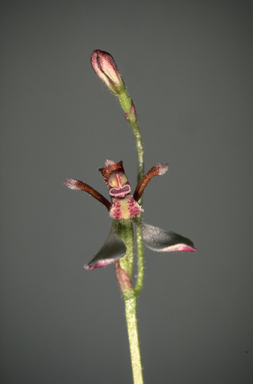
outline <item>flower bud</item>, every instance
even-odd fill
[[[101,80],[105,83],[112,93],[116,94],[120,94],[125,90],[125,86],[115,62],[113,58],[109,53],[99,50],[95,50],[91,56],[91,64],[94,70]]]

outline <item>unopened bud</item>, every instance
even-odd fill
[[[93,68],[96,73],[100,78],[114,94],[119,94],[125,90],[125,86],[113,57],[109,53],[99,50],[94,50],[91,56],[91,64]]]

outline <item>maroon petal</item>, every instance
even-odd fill
[[[126,247],[124,243],[121,239],[118,234],[118,220],[113,220],[113,221],[110,233],[103,246],[95,256],[88,264],[83,267],[88,270],[92,270],[98,268],[104,267],[115,262],[124,256],[126,252]]]
[[[108,210],[109,211],[111,207],[111,204],[106,198],[93,188],[87,184],[79,180],[71,179],[67,179],[64,183],[67,187],[73,190],[79,190],[84,191],[88,193],[93,197],[104,205],[105,205]]]
[[[162,229],[145,223],[141,220],[137,218],[132,219],[137,226],[141,229],[143,238],[144,245],[148,248],[154,251],[162,252],[183,251],[188,251],[192,252],[196,250],[191,240],[173,232]]]
[[[166,163],[159,163],[150,169],[142,178],[138,184],[136,188],[133,196],[136,201],[138,201],[141,197],[147,185],[151,179],[155,176],[159,175],[163,175],[168,171],[169,165]]]

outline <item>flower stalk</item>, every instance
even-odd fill
[[[117,261],[115,264],[116,275],[122,292],[125,304],[125,313],[127,325],[130,353],[132,369],[133,379],[134,384],[142,384],[144,383],[143,379],[141,357],[139,341],[136,310],[137,308],[137,295],[135,291],[132,287],[131,281],[128,275],[121,266],[121,263]]]
[[[137,299],[136,294],[125,299],[125,310],[127,325],[130,350],[131,362],[132,366],[133,380],[134,384],[143,384],[144,382],[143,380],[142,367],[140,349],[138,333],[137,318],[136,311],[137,303]]]
[[[91,56],[91,63],[93,68],[96,73],[107,86],[111,92],[115,94],[124,112],[124,116],[130,125],[135,138],[137,154],[137,168],[138,172],[137,181],[140,182],[144,175],[144,149],[139,126],[135,107],[133,101],[127,91],[123,80],[113,58],[109,53],[95,49]],[[136,242],[137,264],[137,271],[138,269],[136,284],[135,288],[137,296],[138,296],[143,286],[144,274],[144,249],[141,230],[137,227],[136,230]],[[141,205],[143,200],[141,196],[138,201]],[[139,216],[140,220],[142,216],[140,212]]]
[[[138,162],[138,183],[134,192],[131,192],[131,186],[125,173],[122,161],[117,162],[107,159],[103,168],[99,169],[107,185],[111,202],[89,185],[79,180],[67,179],[64,184],[72,190],[80,190],[88,193],[107,208],[109,216],[113,219],[109,235],[104,244],[90,262],[84,266],[88,271],[115,263],[116,276],[120,287],[125,304],[125,310],[134,384],[143,384],[142,367],[136,313],[137,299],[143,285],[144,273],[144,245],[151,250],[158,252],[185,251],[194,252],[195,248],[191,240],[176,233],[147,224],[142,219],[142,195],[149,181],[156,176],[165,174],[170,166],[166,163],[160,163],[152,167],[144,176],[144,151],[134,104],[128,93],[113,57],[107,52],[96,50],[91,55],[91,63],[94,70],[114,95],[116,95],[123,109],[125,118],[131,126],[135,137]],[[134,259],[134,242],[136,242],[137,264],[137,276],[134,288],[132,284],[132,275]],[[135,226],[135,237],[133,228]]]
[[[116,96],[124,112],[124,115],[131,127],[135,138],[137,154],[138,184],[144,176],[144,149],[143,145],[135,108],[133,101],[128,93],[113,57],[109,54],[103,51],[95,50],[92,54],[91,59],[91,63],[96,73],[105,83],[108,87]],[[142,369],[138,333],[136,312],[137,298],[143,286],[144,274],[144,249],[141,230],[137,227],[136,232],[137,273],[136,285],[131,295],[126,297],[122,291],[125,304],[125,311],[127,323],[130,351],[132,366],[134,384],[143,384]],[[132,224],[128,218],[124,223],[120,223],[119,235],[126,245],[127,251],[125,257],[120,260],[120,265],[128,274],[131,278],[134,258],[134,241]],[[138,199],[140,204],[142,203],[142,196]],[[119,274],[117,274],[118,281],[121,286]],[[138,217],[141,219],[141,212]]]

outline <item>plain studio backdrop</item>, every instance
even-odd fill
[[[111,221],[105,208],[87,194],[70,190],[62,185],[66,178],[79,178],[108,197],[107,187],[97,169],[103,166],[106,158],[124,162],[126,173],[134,190],[137,178],[135,142],[131,131],[115,98],[95,74],[90,64],[90,55],[94,49],[105,50],[113,54],[136,107],[145,148],[145,171],[160,162],[169,162],[169,173],[150,181],[144,196],[144,220],[148,223],[177,232],[191,239],[197,248],[195,253],[156,253],[146,249],[144,287],[138,302],[138,319],[145,384],[248,384],[253,382],[253,294],[252,230],[253,226],[252,139],[252,3],[248,1],[117,0],[101,1],[1,1],[1,289],[1,384],[88,384],[92,383],[131,384],[132,376],[123,302],[112,265],[100,270],[86,271],[83,267],[101,247],[109,232]]]

